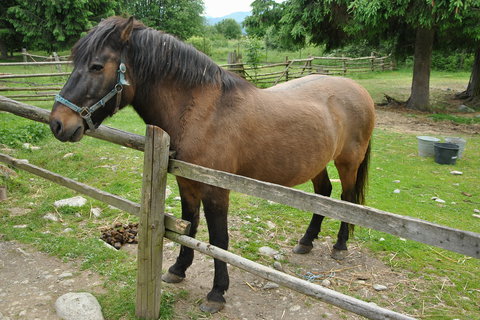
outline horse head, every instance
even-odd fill
[[[50,117],[50,127],[56,138],[63,142],[68,141],[75,142],[81,140],[86,130],[95,130],[102,122],[106,118],[130,103],[133,98],[134,90],[134,85],[127,59],[128,45],[134,24],[134,18],[126,19],[114,17],[103,21],[75,44],[72,50],[72,54],[74,62],[74,68],[68,80],[60,92],[56,97]]]

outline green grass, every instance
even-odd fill
[[[9,200],[0,203],[0,233],[8,240],[12,239],[33,245],[38,249],[67,260],[73,259],[80,262],[81,268],[93,270],[104,276],[107,293],[99,296],[106,319],[134,319],[134,300],[136,265],[134,259],[125,253],[108,249],[98,240],[101,227],[117,221],[125,222],[136,221],[135,217],[113,209],[100,202],[90,199],[88,205],[79,209],[65,209],[57,210],[64,222],[50,222],[41,218],[48,212],[55,212],[53,201],[76,195],[74,192],[22,171],[17,171],[17,175],[0,179],[8,188]],[[377,128],[374,134],[367,205],[399,214],[415,217],[454,228],[476,232],[480,231],[480,219],[472,217],[473,209],[480,209],[480,195],[478,187],[480,160],[480,136],[461,136],[468,141],[464,157],[454,166],[437,165],[433,160],[418,157],[416,135],[396,133]],[[421,293],[403,285],[398,289],[405,293],[404,301],[408,302],[403,311],[420,316],[423,305],[436,307],[425,309],[422,319],[480,319],[478,305],[480,298],[480,261],[460,255],[365,228],[357,228],[353,242],[368,249],[396,271],[407,273],[412,280],[421,282]],[[143,153],[87,137],[77,144],[57,142],[48,132],[47,126],[0,112],[0,143],[12,148],[8,153],[15,157],[29,159],[31,163],[137,202],[140,200]],[[258,255],[258,248],[266,245],[279,249],[292,246],[304,232],[311,215],[294,209],[237,193],[232,193],[230,210],[231,228],[231,250],[248,258],[268,264],[269,260]],[[410,89],[411,73],[405,70],[356,76],[356,80],[366,87],[378,103],[383,97],[383,93],[399,97]],[[105,124],[143,135],[146,126],[131,108],[126,108],[113,118],[108,119]],[[432,72],[432,85],[439,90],[463,88],[468,81],[468,74]],[[172,304],[186,293],[167,293],[162,303],[163,319],[172,319],[174,312]],[[170,176],[168,183],[174,194],[167,200],[168,210],[180,217],[180,203],[172,199],[179,194],[174,177]],[[338,229],[338,222],[328,219],[324,223],[322,235],[334,238]],[[31,210],[26,216],[9,217],[8,209],[12,207],[27,208]],[[100,207],[103,211],[101,218],[96,219],[90,216],[90,207]],[[278,226],[273,240],[268,233],[268,220]],[[23,142],[30,142],[42,149],[28,150],[21,147]],[[208,239],[204,220],[198,238]],[[437,116],[440,121],[458,121],[455,116]],[[443,205],[430,200],[434,196],[442,198],[447,202]],[[334,197],[339,198],[340,189],[338,183],[334,183]],[[312,184],[304,184],[297,188],[311,192]],[[339,178],[331,164],[329,170],[331,178]],[[49,109],[52,101],[34,104]],[[383,298],[377,298],[376,304],[390,306]],[[463,171],[463,176],[450,175],[451,170]],[[68,227],[76,231],[66,234],[61,231]],[[399,299],[394,293],[389,293],[391,301]],[[26,223],[27,229],[12,228]],[[73,153],[73,157],[63,158],[67,153]],[[347,287],[341,287],[342,292],[349,292]],[[397,188],[402,191],[398,194],[392,192]]]
[[[463,124],[476,124],[480,123],[480,118],[474,117],[464,117],[456,115],[444,114],[438,113],[440,114],[433,114],[429,117],[436,121],[449,121],[454,123]]]

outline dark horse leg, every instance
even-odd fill
[[[336,161],[335,164],[338,170],[342,186],[342,191],[341,198],[342,200],[354,203],[363,204],[364,202],[365,189],[367,180],[370,149],[370,143],[360,164],[351,158],[344,161]],[[337,241],[333,247],[332,256],[335,259],[340,260],[345,258],[347,254],[347,243],[350,233],[353,233],[354,225],[343,222],[342,221],[338,235]]]
[[[299,254],[304,254],[308,253],[312,250],[313,246],[313,241],[318,238],[318,236],[324,216],[313,214],[311,221],[307,229],[305,234],[299,241],[297,245],[293,248],[293,252]],[[320,195],[329,196],[331,195],[332,187],[331,183],[329,179],[326,168],[312,180],[314,188],[315,193]]]
[[[191,226],[189,234],[190,237],[195,237],[197,230],[199,221],[200,193],[199,184],[192,181],[177,177],[181,199],[182,209],[182,219],[190,222]],[[162,276],[162,280],[168,283],[177,283],[182,281],[185,277],[185,273],[187,269],[192,263],[194,255],[193,249],[181,245],[180,253],[174,265],[169,268],[168,272]]]
[[[229,238],[228,233],[227,217],[229,201],[229,190],[213,187],[208,187],[202,198],[206,218],[208,227],[209,237],[210,244],[228,251]],[[229,286],[229,277],[226,263],[220,260],[214,259],[214,274],[213,287],[207,296],[207,300],[203,302],[200,307],[201,311],[213,313],[222,310],[226,302],[223,296]]]

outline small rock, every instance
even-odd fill
[[[181,201],[181,197],[179,196],[178,196],[174,198],[174,200],[179,201]]]
[[[276,289],[279,288],[279,285],[273,282],[267,282],[263,287],[264,290]]]
[[[385,241],[386,240],[382,237],[378,240],[381,242]]]
[[[96,208],[91,208],[90,212],[96,217],[98,217],[96,218],[100,217],[102,210],[103,209],[98,208],[94,207]]]
[[[48,213],[43,216],[43,219],[48,220],[55,222],[58,222],[59,220],[59,219],[55,214],[51,213]]]
[[[267,200],[268,204],[271,205],[278,204],[276,202],[269,200]]]
[[[463,104],[458,107],[458,111],[468,113],[474,113],[475,111],[475,110]]]
[[[435,202],[442,203],[446,203],[446,201],[442,199],[438,198],[437,199],[436,197]]]
[[[472,216],[476,218],[480,218],[480,215],[478,214],[473,214]]]
[[[266,256],[273,257],[279,253],[278,251],[269,247],[265,246],[260,248],[259,249],[259,253]]]
[[[58,298],[55,303],[55,308],[57,315],[61,318],[65,320],[104,320],[101,310],[101,306],[93,295],[89,293],[82,292],[80,293],[68,293]]]
[[[166,199],[169,198],[172,193],[172,190],[167,186],[165,193],[165,197]]]
[[[398,194],[402,191],[399,189],[395,189],[393,192],[393,193]]]
[[[13,228],[18,229],[23,229],[27,228],[27,225],[25,224],[21,224],[23,225],[14,225]]]
[[[56,208],[66,206],[77,207],[81,207],[87,203],[87,200],[81,196],[77,196],[71,198],[59,200],[54,202],[54,205]]]
[[[74,156],[74,153],[68,153],[64,155],[63,158],[68,158]]]
[[[66,228],[61,232],[66,233],[73,232],[73,229],[71,228]]]
[[[394,180],[391,182],[396,183],[400,183],[400,180]]]
[[[373,288],[374,290],[378,291],[382,291],[387,290],[387,287],[385,285],[375,284],[374,283]]]
[[[331,281],[327,279],[325,279],[321,281],[321,286],[328,287],[331,285]]]
[[[266,223],[268,228],[271,229],[275,229],[276,227],[276,225],[271,221],[267,221]]]
[[[301,306],[297,305],[292,306],[289,310],[289,311],[293,312],[297,312],[297,311],[301,310]]]
[[[478,209],[474,209],[474,213],[480,213],[480,210]]]
[[[463,175],[463,172],[455,170],[454,170],[450,172],[450,174],[455,175]]]
[[[275,254],[273,256],[274,260],[282,260],[284,258],[282,254],[280,253]]]
[[[58,277],[59,279],[63,279],[68,278],[73,276],[74,275],[70,272],[65,272],[61,274]]]
[[[284,271],[283,267],[281,263],[277,261],[275,261],[273,265],[274,269],[278,270],[279,271],[284,272]]]

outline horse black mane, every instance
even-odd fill
[[[205,84],[219,84],[225,92],[238,85],[248,83],[248,82],[236,75],[221,68],[210,58],[190,45],[183,42],[169,34],[146,27],[141,22],[135,21],[132,34],[128,43],[128,55],[137,83],[147,85],[165,79],[174,81],[187,87],[193,87]],[[120,38],[120,28],[126,23],[126,19],[118,17],[111,17],[101,22],[84,37],[77,42],[72,51],[74,65],[87,64],[97,51],[107,45],[118,51],[123,50]]]

